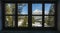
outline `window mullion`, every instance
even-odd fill
[[[43,1],[42,8],[42,27],[44,27],[44,3]]]
[[[28,25],[30,29],[32,26],[32,3],[30,1],[28,4]]]
[[[54,16],[55,23],[55,26],[53,27],[57,28],[57,1],[54,6],[55,14],[54,13],[55,18]]]
[[[1,27],[5,28],[5,4],[6,3],[2,2],[2,22],[3,26]]]
[[[15,28],[19,27],[18,26],[18,20],[17,17],[18,19],[17,10],[17,3],[15,3]]]

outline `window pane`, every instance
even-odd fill
[[[35,15],[42,15],[42,4],[32,4],[32,14]]]
[[[28,16],[18,16],[18,27],[27,27],[28,25]]]
[[[22,14],[25,15],[23,14],[28,14],[28,4],[26,3],[22,3],[20,4],[19,2],[18,7],[18,15]]]
[[[54,21],[55,23],[54,18],[54,16],[45,16],[45,21],[44,26],[47,27],[54,27]]]
[[[55,10],[54,9],[54,4],[45,4],[45,15],[54,15]]]
[[[42,27],[42,16],[32,16],[32,27]]]
[[[5,5],[5,12],[6,10],[5,14],[15,14],[15,4],[8,3],[6,4]]]
[[[15,17],[13,16],[6,16],[5,25],[7,27],[14,27],[15,25]]]

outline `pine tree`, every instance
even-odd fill
[[[23,20],[24,20],[22,24],[22,27],[26,27],[28,25],[25,23],[28,23],[28,17],[26,16],[24,16]],[[18,15],[20,15],[21,14],[23,7],[27,6],[24,4],[25,5],[22,4],[18,4],[18,6],[22,6],[18,8]],[[18,20],[21,20],[21,18],[18,18]],[[18,16],[20,17],[22,16]]]
[[[52,26],[53,28],[54,24],[54,17],[52,16],[48,16],[46,20],[47,25]],[[49,15],[55,14],[54,13],[54,5],[51,5],[50,12],[49,10]]]
[[[25,24],[28,23],[28,17],[26,15],[23,20],[24,20],[22,24],[23,27],[27,27],[29,25]]]
[[[54,26],[54,17],[53,16],[49,16],[47,22],[48,25],[50,26]]]
[[[33,16],[32,17],[32,24],[36,23],[35,22],[35,20]]]
[[[11,5],[10,7],[7,3],[6,6],[6,14],[11,14],[15,12],[12,12],[15,7],[14,3],[13,5],[9,4]],[[6,22],[8,25],[6,26],[13,27],[13,16],[6,16]],[[7,21],[7,19],[8,19],[8,20]]]

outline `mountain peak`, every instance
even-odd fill
[[[42,14],[42,11],[38,9],[37,9],[33,11],[33,14]]]

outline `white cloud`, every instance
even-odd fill
[[[27,14],[27,12],[21,12],[21,14]]]
[[[33,11],[33,14],[42,14],[42,11],[37,9]]]
[[[49,12],[50,11],[45,11],[46,16]]]
[[[42,14],[42,10],[35,9],[37,10],[35,10],[31,13],[37,15],[35,14],[39,15]],[[49,12],[50,11],[45,11],[45,14],[48,14]]]

